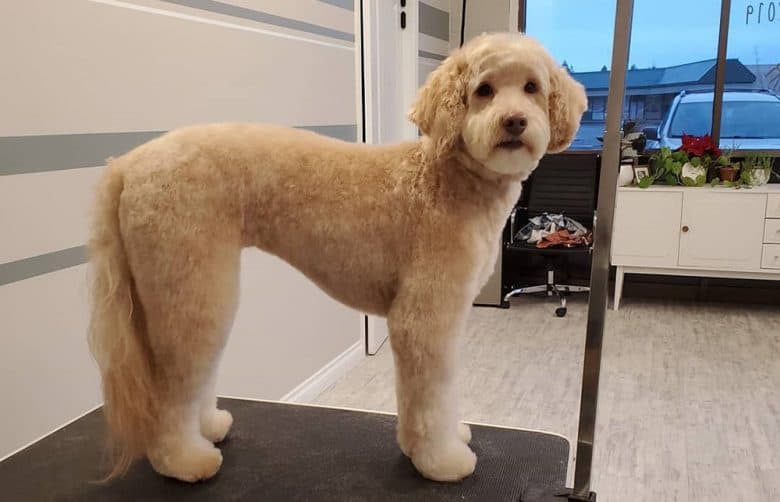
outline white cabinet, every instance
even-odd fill
[[[679,266],[715,269],[754,270],[760,268],[762,250],[761,246],[765,223],[766,194],[748,193],[738,195],[722,191],[705,191],[689,191],[684,194],[682,216],[680,228]]]
[[[612,255],[613,259],[625,265],[651,266],[675,266],[678,260],[679,238],[679,230],[676,225],[670,225],[669,221],[679,221],[682,208],[682,193],[668,192],[655,192],[634,196],[618,196],[615,214]]]
[[[619,188],[617,192],[611,257],[612,265],[617,266],[614,308],[619,308],[624,275],[628,273],[780,280],[780,185],[769,185],[748,190],[702,187],[652,187],[645,189],[629,187]]]

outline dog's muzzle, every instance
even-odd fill
[[[521,115],[513,115],[503,119],[502,126],[507,136],[507,138],[497,144],[497,148],[512,150],[522,148],[524,145],[521,139],[520,139],[527,126],[527,121],[525,117]]]

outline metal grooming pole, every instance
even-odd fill
[[[596,494],[590,490],[591,483],[594,435],[595,430],[603,336],[609,289],[610,254],[620,155],[620,143],[622,131],[622,112],[633,11],[633,0],[617,0],[613,48],[607,109],[607,116],[596,219],[594,226],[594,247],[591,272],[587,325],[575,466],[574,488],[568,496],[568,501],[584,501],[595,502]]]

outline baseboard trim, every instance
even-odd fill
[[[294,403],[304,403],[312,401],[342,376],[357,365],[365,356],[364,344],[362,340],[359,340],[342,353],[328,363],[281,398],[280,401]]]
[[[55,433],[98,409],[102,407],[102,401],[101,403],[92,407],[75,417],[56,427],[48,432],[41,435],[35,439],[28,442],[22,446],[17,448],[9,453],[0,456],[0,462],[2,462],[30,447],[36,443]]]

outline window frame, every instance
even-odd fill
[[[713,103],[713,113],[710,134],[715,144],[719,144],[720,138],[724,87],[725,89],[725,78],[731,7],[731,0],[721,0],[721,5],[717,54]],[[526,21],[527,0],[519,0],[517,30],[525,34],[526,28]],[[736,149],[737,154],[751,152],[780,157],[780,150],[756,150]]]

